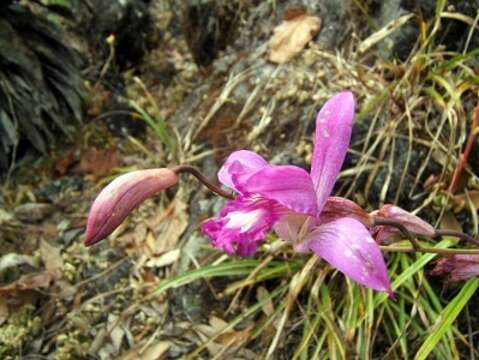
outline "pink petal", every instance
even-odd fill
[[[268,165],[268,163],[259,155],[254,152],[246,150],[241,150],[231,153],[218,173],[218,178],[221,183],[233,189],[237,190],[235,186],[235,181],[243,181],[252,174]]]
[[[221,248],[230,254],[237,254],[241,256],[250,256],[256,251],[257,247],[280,216],[282,209],[275,201],[240,196],[234,200],[228,202],[221,212],[218,218],[207,220],[201,227],[202,231],[209,237],[215,247]]]
[[[247,194],[257,194],[267,199],[274,200],[289,209],[296,212],[316,216],[317,212],[317,208],[315,194],[312,181],[309,174],[303,169],[295,166],[287,165],[281,165],[279,166],[267,166],[253,174],[245,181],[240,183],[236,182],[236,188],[241,192]]]
[[[344,161],[350,141],[355,107],[355,103],[353,94],[347,90],[334,96],[326,102],[318,114],[316,122],[316,129],[311,168],[311,173],[317,198],[318,209],[321,210],[327,198],[332,192],[338,174]]]
[[[365,286],[380,291],[384,291],[388,293],[392,296],[392,291],[385,263],[381,251],[367,229],[357,220],[350,218],[342,218],[325,224],[321,225],[309,234],[305,241],[309,243],[309,248],[339,270],[352,279]]]
[[[291,212],[281,217],[275,224],[273,228],[277,235],[283,240],[292,242],[296,252],[309,252],[309,249],[303,241],[306,235],[309,234],[316,223],[316,218],[308,215],[293,213]]]
[[[434,227],[417,216],[399,207],[389,204],[387,204],[370,214],[372,219],[381,218],[394,220],[405,226],[407,230],[416,235],[428,237],[434,237],[435,233]],[[378,243],[383,243],[388,239],[397,235],[401,235],[401,232],[397,228],[389,226],[374,226],[372,230]]]
[[[326,202],[320,214],[319,220],[320,224],[328,223],[337,219],[345,217],[353,218],[361,222],[364,226],[369,227],[373,225],[373,220],[371,216],[362,208],[354,202],[348,199],[341,197],[328,197]]]
[[[131,172],[118,177],[102,190],[95,200],[88,215],[85,245],[89,246],[103,239],[113,232],[123,221],[131,211],[147,198],[160,191],[174,185],[178,182],[178,176],[170,169],[163,168],[159,169],[140,170]]]
[[[445,275],[448,282],[454,283],[455,282],[459,282],[479,275],[479,255],[471,254],[472,255],[462,254],[453,255],[444,257],[440,259],[435,263],[435,267],[431,272],[432,275]]]

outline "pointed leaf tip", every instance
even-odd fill
[[[174,185],[178,182],[178,176],[174,171],[165,168],[157,169],[140,170],[131,172],[118,177],[102,190],[95,200],[91,208],[88,216],[86,234],[85,245],[90,246],[105,238],[113,232],[123,221],[129,214],[134,209],[147,198],[158,192]]]

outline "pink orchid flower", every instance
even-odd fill
[[[274,228],[279,237],[292,242],[296,251],[303,252],[312,251],[353,280],[367,287],[393,295],[382,253],[366,226],[370,223],[370,217],[356,204],[346,199],[338,198],[329,198],[346,155],[350,141],[353,122],[355,103],[352,92],[344,91],[328,100],[317,116],[314,146],[310,173],[299,167],[288,165],[271,165],[258,154],[245,150],[236,151],[230,155],[218,173],[218,177],[221,183],[235,191],[239,195],[222,209],[218,218],[208,220],[202,226],[202,230],[211,240],[214,246],[224,249],[227,253],[247,256],[253,254],[270,229]]]

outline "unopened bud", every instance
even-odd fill
[[[131,172],[118,177],[102,190],[95,200],[88,215],[85,245],[89,246],[94,244],[105,238],[112,233],[135,208],[146,199],[158,192],[174,185],[178,182],[178,176],[174,171],[166,168],[156,169],[140,170]]]

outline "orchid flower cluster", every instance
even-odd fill
[[[116,178],[101,192],[92,205],[87,222],[86,245],[91,245],[107,237],[142,201],[156,193],[178,183],[180,172],[190,172],[216,193],[230,199],[217,217],[208,220],[201,225],[202,232],[208,236],[214,246],[230,254],[249,256],[254,254],[270,230],[274,230],[281,239],[290,242],[295,251],[301,253],[313,252],[353,280],[366,287],[393,295],[384,258],[380,246],[388,239],[403,232],[426,237],[434,237],[438,235],[433,227],[418,217],[396,206],[386,205],[369,214],[355,203],[345,198],[330,196],[345,158],[350,141],[356,102],[351,91],[342,91],[328,100],[317,115],[311,169],[309,173],[300,167],[289,165],[271,165],[259,154],[246,150],[240,150],[232,153],[218,172],[219,182],[234,192],[225,191],[207,180],[194,167],[182,166],[172,169],[154,169],[134,171]]]

